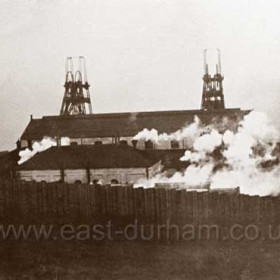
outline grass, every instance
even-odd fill
[[[253,242],[191,242],[167,244],[163,243],[118,241],[90,242],[71,242],[61,241],[21,242],[9,241],[1,244],[0,249],[1,258],[0,271],[0,279],[103,279],[131,279],[135,280],[142,279],[174,279],[178,280],[197,279],[236,279],[247,280],[264,279],[268,280],[275,279],[280,279],[280,244],[271,243]]]

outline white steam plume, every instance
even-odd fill
[[[145,184],[153,187],[155,183],[184,183],[186,187],[211,184],[211,188],[225,188],[240,187],[241,193],[253,195],[274,195],[280,193],[280,167],[278,162],[280,158],[279,141],[280,138],[279,133],[275,127],[270,121],[266,114],[259,112],[251,112],[240,122],[236,132],[228,131],[222,134],[214,129],[207,133],[201,134],[204,128],[196,127],[199,132],[192,133],[196,136],[190,149],[186,151],[180,161],[187,161],[189,165],[184,172],[177,172],[169,179],[166,174],[159,174],[154,178]],[[144,184],[146,182],[138,182],[136,185]]]
[[[49,137],[45,137],[39,142],[34,142],[32,146],[32,150],[31,150],[27,148],[26,149],[19,152],[20,159],[18,162],[19,165],[23,163],[31,158],[36,154],[39,152],[45,151],[46,150],[53,146],[57,146],[57,141],[54,139]],[[62,147],[63,146],[70,145],[70,139],[67,137],[63,137],[60,139]]]
[[[264,113],[253,112],[243,118],[245,119],[241,122],[237,133],[226,132],[224,135],[223,140],[226,146],[223,152],[223,156],[227,164],[225,167],[214,174],[211,179],[211,186],[214,188],[219,187],[223,184],[229,186],[240,186],[242,192],[247,194],[256,195],[254,194],[265,195],[276,194],[280,193],[280,167],[277,161],[277,155],[279,158],[279,150],[278,155],[273,152],[277,150],[277,145],[279,142],[279,133]]]
[[[168,141],[175,140],[179,141],[184,139],[186,140],[188,144],[192,144],[193,140],[197,138],[200,133],[202,133],[202,128],[203,128],[200,124],[200,120],[196,115],[194,119],[194,120],[191,124],[187,125],[181,129],[171,134],[163,133],[160,134],[156,129],[152,129],[150,130],[146,128],[141,131],[135,135],[133,139],[136,140],[144,140],[146,141],[151,140],[155,143]]]

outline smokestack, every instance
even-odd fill
[[[16,143],[17,150],[21,150],[21,141],[18,139]]]
[[[58,147],[62,146],[61,145],[61,138],[60,137],[56,137],[57,148]]]

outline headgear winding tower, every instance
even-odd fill
[[[222,83],[224,78],[221,73],[221,53],[219,49],[216,49],[218,56],[218,62],[216,65],[216,73],[212,77],[209,73],[209,69],[207,61],[207,49],[205,49],[204,52],[204,67],[205,73],[203,77],[203,89],[201,105],[201,109],[210,111],[213,110],[225,109],[224,97],[223,90],[223,85]]]
[[[73,115],[92,114],[92,110],[91,103],[89,88],[90,86],[87,80],[87,75],[86,71],[85,58],[79,55],[79,69],[74,73],[73,61],[72,57],[67,57],[66,62],[66,78],[64,88],[65,86],[65,91],[60,112],[60,115]]]

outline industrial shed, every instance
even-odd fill
[[[45,136],[58,139],[62,137],[69,137],[71,142],[80,145],[85,145],[98,143],[109,144],[117,144],[124,141],[129,145],[139,149],[183,149],[187,148],[183,140],[173,146],[171,142],[159,143],[147,143],[143,140],[136,141],[132,139],[136,134],[144,129],[155,129],[160,133],[172,133],[177,131],[194,121],[195,116],[199,117],[204,125],[212,124],[219,130],[231,129],[232,130],[236,129],[237,125],[244,115],[249,113],[249,111],[240,110],[238,107],[234,109],[208,110],[193,110],[171,111],[140,112],[117,113],[59,116],[46,116],[39,119],[32,118],[27,126],[20,139],[22,148],[27,147],[31,147],[34,142],[42,140]]]
[[[161,171],[161,161],[155,156],[126,145],[100,145],[74,145],[59,147],[52,147],[47,150],[37,154],[32,158],[19,166],[17,173],[18,179],[29,181],[41,181],[50,182],[61,181],[71,183],[95,183],[100,180],[103,184],[129,184],[134,183],[141,179],[148,179],[152,177],[157,173]]]

